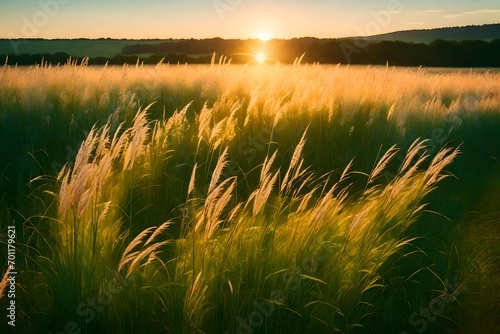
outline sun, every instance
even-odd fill
[[[271,40],[271,36],[270,34],[266,32],[263,32],[258,35],[258,39],[259,39],[264,42],[266,42],[270,40]]]
[[[265,62],[267,58],[265,54],[261,52],[255,55],[255,60],[256,62],[261,64],[265,63]]]

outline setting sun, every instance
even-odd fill
[[[258,35],[258,39],[259,39],[264,42],[266,42],[270,40],[271,39],[271,35],[270,34],[266,32],[263,32]]]

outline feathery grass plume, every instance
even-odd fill
[[[190,179],[188,187],[188,192],[187,194],[188,196],[194,191],[196,178],[197,162],[196,162],[193,168]]]
[[[236,117],[236,113],[240,110],[242,106],[242,102],[240,101],[234,101],[230,106],[228,110],[229,110],[229,115],[226,119],[225,126],[222,136],[222,140],[226,142],[229,142],[236,136],[237,132],[236,132],[238,120]]]
[[[0,76],[0,82],[1,84],[4,80],[4,79],[7,75],[9,69],[8,62],[8,57],[6,57],[6,61],[3,67],[3,69]]]
[[[340,187],[341,183],[349,177],[353,163],[352,159],[344,169],[339,180],[332,186],[330,187],[329,191],[320,198],[315,205],[311,213],[311,225],[314,225],[314,229],[317,230],[320,226],[325,216],[330,209],[333,215],[334,214],[338,213],[344,206],[346,200],[349,194],[348,192],[350,187],[350,184],[341,189],[334,198],[334,192]],[[325,182],[325,186],[328,184]]]
[[[307,208],[310,202],[314,195],[321,187],[320,185],[315,186],[313,189],[303,196],[298,207],[296,211],[297,214],[304,212]]]
[[[273,188],[276,182],[280,172],[279,168],[278,170],[273,176],[271,172],[268,174],[255,194],[255,196],[253,196],[254,204],[252,212],[253,216],[257,216],[267,202]]]
[[[250,195],[245,205],[245,209],[253,199],[253,207],[252,211],[254,217],[260,212],[264,205],[267,201],[273,188],[279,174],[279,169],[274,175],[270,173],[270,169],[273,163],[276,158],[278,151],[275,151],[269,160],[269,156],[266,156],[261,170],[259,184],[258,188],[253,191]]]
[[[161,128],[162,130],[160,134],[163,138],[163,145],[166,146],[167,142],[173,145],[176,145],[184,140],[185,135],[183,131],[187,126],[187,117],[186,117],[188,109],[192,106],[193,100],[185,106],[180,110],[176,110],[170,118],[165,122]]]
[[[445,148],[440,150],[437,155],[433,159],[429,167],[425,173],[424,180],[425,178],[425,186],[430,188],[430,187],[439,182],[449,175],[441,175],[442,170],[451,163],[460,152],[459,148],[454,149],[450,148]]]
[[[348,164],[344,169],[338,181],[330,187],[329,191],[323,195],[324,191],[328,183],[328,178],[324,184],[325,188],[322,192],[322,196],[317,202],[314,208],[312,215],[315,220],[321,219],[328,208],[329,204],[334,197],[333,194],[340,186],[350,175],[354,160],[351,160]],[[339,200],[337,203],[342,204],[344,199],[347,197],[350,184],[341,190],[337,196]]]
[[[303,53],[300,57],[296,57],[294,61],[293,66],[300,66],[302,61],[305,56],[306,53]]]
[[[154,229],[156,229],[156,226],[152,226],[144,230],[132,240],[123,252],[118,267],[118,271],[120,271],[127,263],[131,261],[134,257],[132,250],[136,248],[137,246],[143,242],[146,237],[151,234]]]
[[[161,225],[153,232],[149,238],[144,244],[146,246],[153,242],[157,237],[167,229],[168,229],[168,227],[172,225],[172,223],[171,221],[167,221]]]
[[[234,221],[240,214],[242,208],[244,203],[242,202],[240,202],[232,209],[229,215],[228,220],[230,222]]]
[[[209,310],[206,304],[206,296],[208,285],[204,281],[203,271],[200,271],[187,291],[184,299],[183,312],[186,332],[194,332],[198,330],[194,330],[200,327],[203,321],[205,316]]]
[[[232,198],[234,190],[236,186],[236,178],[228,179],[232,181],[222,194],[218,198],[214,196],[213,198],[207,197],[207,202],[211,204],[206,207],[206,221],[207,219],[205,230],[205,240],[210,239],[220,224],[220,217],[223,211]],[[220,186],[221,190],[225,184],[224,184],[223,182]],[[214,191],[214,195],[218,193],[218,191]]]
[[[160,248],[172,241],[167,239],[166,241],[151,243],[172,224],[170,222],[166,222],[158,227],[154,226],[148,228],[143,231],[133,239],[124,251],[118,265],[118,271],[121,271],[128,264],[127,274],[126,272],[127,277],[138,268],[142,260],[148,258],[146,263],[149,264],[155,256]],[[140,244],[143,244],[138,250],[134,251]],[[147,236],[148,238],[144,243],[144,240]]]
[[[376,165],[375,165],[370,174],[367,182],[367,186],[371,184],[382,172],[384,170],[385,170],[388,165],[399,151],[400,150],[394,145],[389,148],[389,149],[381,158]]]
[[[62,219],[64,219],[68,212],[71,204],[71,197],[69,186],[70,169],[66,164],[61,170],[57,178],[60,182],[59,197],[58,195],[59,200],[58,211]]]
[[[429,141],[427,140],[422,140],[418,137],[410,146],[405,157],[402,165],[399,171],[399,173],[404,173],[406,170],[411,164],[418,153],[424,149],[425,149],[425,144]]]
[[[220,216],[232,197],[232,194],[236,185],[236,176],[223,181],[210,192],[206,199],[203,207],[197,215],[197,221],[194,230],[196,233],[202,226],[204,231],[204,239],[207,240],[211,237],[220,223]]]
[[[110,144],[110,140],[109,133],[110,127],[109,123],[106,123],[102,129],[99,130],[100,134],[97,140],[95,152],[95,158],[97,159],[101,158],[106,155],[109,151]]]
[[[415,141],[409,149],[401,167],[400,168],[396,177],[384,191],[390,190],[390,194],[389,199],[395,198],[407,185],[417,173],[421,166],[429,156],[425,148],[425,140],[418,143]],[[416,161],[414,161],[416,156],[422,151],[423,151],[420,155]]]
[[[130,136],[130,141],[127,146],[123,155],[123,170],[130,170],[133,166],[135,161],[141,156],[145,154],[146,148],[145,146],[149,136],[149,129],[147,119],[147,114],[149,110],[154,103],[152,103],[143,110],[139,109],[134,119],[132,128],[131,128],[129,136]]]
[[[268,177],[270,175],[269,172],[272,165],[277,156],[278,150],[274,152],[274,153],[269,160],[267,155],[262,166],[259,182],[261,185],[265,183],[265,181]]]
[[[260,87],[256,87],[258,88],[254,88],[250,95],[251,96],[247,107],[246,114],[243,126],[243,128],[247,128],[247,127],[250,123],[251,118],[255,115],[258,114],[258,109],[257,104],[260,98],[259,91],[260,91]]]
[[[197,117],[198,131],[198,142],[197,146],[198,148],[203,140],[208,143],[209,141],[209,135],[211,131],[210,128],[210,123],[212,119],[213,114],[213,110],[212,108],[208,108],[208,105],[206,101]]]
[[[272,127],[274,130],[277,126],[279,122],[283,117],[286,111],[289,110],[290,106],[289,105],[290,103],[288,102],[285,104],[284,105],[282,101],[288,96],[284,96],[284,97],[280,99],[279,103],[279,107],[278,107],[273,120],[273,125]]]
[[[93,150],[96,146],[97,140],[97,133],[94,127],[90,132],[87,138],[82,144],[77,154],[73,168],[63,168],[64,172],[59,173],[60,182],[59,207],[59,213],[62,220],[68,215],[70,210],[77,208],[77,216],[81,217],[88,205],[91,196],[90,189],[91,180],[94,177],[95,167],[92,163]]]
[[[296,175],[301,175],[300,170],[302,165],[303,159],[301,159],[302,154],[306,141],[306,135],[309,125],[304,132],[299,143],[296,147],[292,156],[289,167],[286,173],[280,188],[280,192],[285,196],[289,193],[294,181],[296,180],[293,178],[298,176]],[[295,169],[299,163],[299,168]],[[294,175],[292,176],[292,172]]]
[[[159,242],[155,243],[144,248],[139,251],[133,252],[130,257],[129,262],[131,260],[129,267],[126,274],[127,278],[129,276],[136,270],[140,267],[141,261],[147,258],[146,264],[150,264],[157,254],[159,249],[165,245],[171,242],[171,240],[165,240],[167,241]]]
[[[10,266],[8,266],[6,271],[1,281],[0,282],[0,301],[5,296],[5,292],[9,284],[8,280],[10,271]]]
[[[214,190],[217,183],[218,183],[223,170],[226,167],[227,163],[228,152],[228,148],[227,146],[219,157],[215,168],[212,174],[212,177],[209,185],[208,192],[209,194]]]
[[[120,150],[120,144],[110,143],[109,132],[109,126],[105,126],[104,128],[98,131],[93,129],[89,134],[87,139],[82,144],[76,158],[75,163],[73,168],[66,167],[62,169],[58,176],[61,183],[59,195],[59,213],[63,221],[68,214],[70,209],[76,209],[75,213],[77,218],[81,218],[84,214],[89,206],[90,201],[100,193],[110,175],[114,159],[118,153],[109,150]]]
[[[348,228],[348,234],[352,234],[355,230],[362,230],[363,228],[364,227],[358,228],[358,227],[367,214],[372,208],[371,206],[367,206],[366,208],[357,214],[352,217],[352,220]],[[355,232],[359,233],[359,231]]]
[[[224,128],[226,128],[227,120],[225,117],[224,119],[218,122],[212,129],[209,138],[208,142],[211,147],[211,150],[214,151],[222,144],[224,132]]]
[[[349,176],[351,172],[350,172],[352,168],[354,161],[355,160],[351,160],[348,164],[344,169],[337,183],[338,184],[339,184],[346,180]]]
[[[73,175],[84,168],[88,164],[92,157],[92,153],[97,142],[97,136],[98,134],[95,125],[90,131],[86,138],[81,145],[76,156],[73,169]]]
[[[422,152],[419,158],[406,167],[406,172],[398,174],[384,190],[380,193],[379,197],[385,198],[382,211],[388,220],[399,215],[402,210],[406,210],[404,217],[399,219],[401,220],[395,227],[400,233],[408,228],[416,219],[420,213],[425,208],[426,204],[418,204],[423,200],[424,196],[434,189],[435,184],[447,176],[442,174],[445,167],[451,163],[458,153],[458,149],[453,150],[449,149],[443,149],[436,156],[426,170],[419,173],[418,169],[428,156],[426,151]],[[420,145],[416,145],[409,149],[408,154],[415,157],[414,149]],[[388,230],[393,229],[390,226]]]
[[[312,172],[308,172],[311,170],[312,166],[309,166],[301,171],[301,172],[297,174],[296,178],[302,177],[302,181],[301,182],[293,192],[293,195],[292,193],[294,199],[298,198],[301,194],[303,189],[307,186],[309,186],[313,185],[316,180],[316,178]],[[307,175],[305,174],[308,173]]]

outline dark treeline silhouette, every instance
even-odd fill
[[[429,44],[420,44],[395,41],[385,41],[374,43],[361,40],[354,40],[334,41],[324,44],[316,44],[306,55],[304,60],[309,62],[332,63],[367,64],[380,65],[386,64],[400,66],[454,67],[500,67],[500,38],[489,42],[478,40],[469,40],[458,42],[453,41],[437,40]]]
[[[205,40],[187,40],[162,42],[155,44],[137,44],[124,47],[123,54],[108,58],[104,57],[90,58],[88,62],[91,65],[103,65],[107,63],[111,65],[136,64],[137,62],[147,64],[156,64],[163,59],[164,63],[173,63],[206,64],[211,62],[214,51],[218,57],[223,55],[236,64],[243,64],[252,62],[256,53],[261,52],[265,53],[270,62],[293,63],[296,58],[305,53],[303,61],[310,63],[317,62],[323,64],[347,64],[413,66],[442,67],[500,67],[500,38],[489,42],[478,40],[453,41],[437,40],[428,44],[421,44],[392,41],[373,42],[367,39],[348,39],[326,40],[311,38],[304,38],[288,40],[273,40],[265,43],[258,40],[225,40],[217,38]],[[64,53],[55,54],[11,55],[8,59],[8,65],[30,65],[48,63],[54,65],[67,63],[68,59],[71,55]],[[7,56],[0,56],[0,62],[5,64]]]
[[[123,47],[122,52],[127,55],[142,54],[146,54],[150,53],[155,54],[181,53],[188,54],[205,54],[213,52],[216,50],[221,53],[227,54],[238,48],[242,41],[236,40],[225,40],[221,38],[215,38],[211,39],[196,40],[194,39],[188,40],[178,40],[166,41],[156,44],[136,44]]]

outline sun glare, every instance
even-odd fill
[[[270,34],[266,32],[263,32],[259,34],[258,37],[261,41],[266,42],[270,40],[271,39],[271,35]]]
[[[261,64],[265,62],[267,57],[266,56],[264,53],[259,53],[255,55],[255,59],[256,61],[257,62]]]

